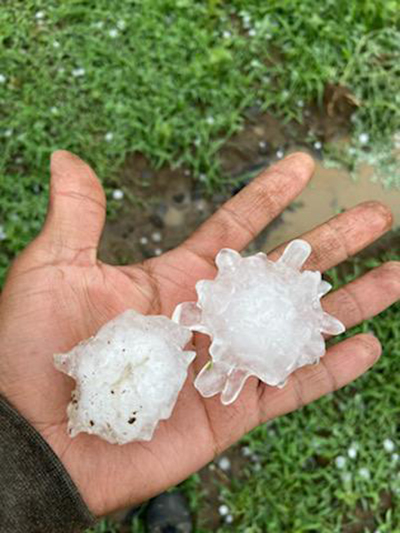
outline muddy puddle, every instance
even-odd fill
[[[280,218],[278,223],[267,234],[263,251],[267,251],[283,242],[292,239],[319,224],[338,213],[364,201],[375,200],[382,202],[391,208],[394,216],[394,227],[400,227],[400,191],[384,189],[381,184],[372,182],[373,168],[365,165],[360,168],[354,180],[346,170],[324,168],[323,162],[317,161],[315,174],[309,185],[298,198],[291,208],[287,209]]]
[[[396,228],[400,228],[400,190],[385,190],[381,184],[372,182],[373,168],[363,165],[358,172],[356,180],[345,170],[326,168],[320,154],[311,147],[297,142],[295,138],[284,141],[289,138],[272,119],[263,117],[256,123],[250,123],[244,130],[229,141],[220,153],[224,173],[232,184],[222,193],[207,195],[199,182],[195,181],[188,170],[163,168],[156,171],[142,155],[134,154],[127,161],[121,172],[122,187],[126,194],[122,201],[117,216],[107,222],[100,250],[101,259],[111,263],[129,263],[155,256],[178,245],[223,203],[248,182],[249,177],[276,161],[276,151],[287,154],[298,149],[308,151],[316,159],[316,172],[309,185],[290,207],[266,229],[249,248],[251,252],[258,250],[267,252],[279,244],[296,237],[344,210],[366,200],[380,200],[393,210]]]

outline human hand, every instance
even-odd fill
[[[41,233],[16,260],[11,269],[0,300],[0,391],[44,437],[66,467],[92,512],[101,515],[123,506],[143,501],[187,477],[258,424],[296,409],[350,382],[368,369],[380,355],[380,343],[370,334],[357,335],[331,347],[319,364],[298,369],[282,389],[267,386],[255,378],[250,378],[236,402],[229,406],[221,405],[219,397],[204,400],[193,387],[193,379],[208,357],[208,341],[197,334],[193,341],[198,354],[171,418],[161,422],[151,442],[136,442],[122,446],[112,445],[92,435],[82,434],[71,440],[67,433],[66,407],[69,401],[73,382],[54,368],[52,354],[67,351],[80,341],[94,334],[100,326],[129,307],[145,314],[162,314],[170,316],[177,303],[196,299],[194,285],[198,279],[213,278],[215,274],[214,257],[223,246],[241,250],[301,192],[313,172],[313,161],[305,154],[292,155],[263,173],[225,205],[178,248],[137,265],[111,266],[97,260],[97,249],[105,218],[105,197],[101,186],[92,170],[76,156],[60,150],[53,155],[51,167],[51,185],[48,215]],[[301,237],[312,245],[313,252],[305,267],[323,271],[343,261],[382,235],[391,226],[391,215],[387,208],[375,202],[367,202],[337,216]],[[400,264],[392,262],[378,268],[323,299],[323,307],[349,328],[380,312],[400,297]],[[282,251],[282,246],[269,255],[275,260]]]

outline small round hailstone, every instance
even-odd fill
[[[339,469],[343,469],[345,467],[346,463],[346,458],[342,456],[337,456],[335,460],[336,467]]]
[[[395,446],[394,442],[390,439],[388,438],[383,441],[383,445],[384,449],[387,453],[391,453],[394,452]]]
[[[223,38],[228,39],[232,37],[232,33],[228,30],[224,30],[222,34]]]
[[[170,417],[180,391],[187,377],[187,369],[195,356],[195,352],[182,350],[192,337],[190,331],[163,316],[144,316],[133,310],[128,310],[103,326],[95,336],[80,343],[68,353],[54,356],[56,367],[76,380],[76,388],[72,394],[72,400],[67,409],[69,421],[68,427],[70,436],[74,437],[81,432],[94,434],[112,443],[124,444],[134,440],[150,440],[159,421]]]
[[[246,446],[244,446],[241,451],[243,456],[246,457],[250,457],[252,455],[252,451],[251,451],[250,447]]]
[[[300,271],[311,252],[310,244],[301,240],[295,240],[288,245],[278,261],[270,261],[263,252],[244,258],[237,252],[229,249],[222,249],[216,257],[218,273],[214,280],[201,280],[196,285],[198,302],[186,302],[178,305],[172,319],[195,331],[207,334],[211,337],[210,353],[212,360],[205,365],[195,380],[195,386],[205,398],[221,393],[221,402],[226,405],[235,401],[249,376],[256,376],[268,385],[282,387],[291,373],[302,366],[318,362],[325,353],[325,344],[323,333],[334,335],[344,332],[344,326],[335,318],[324,312],[319,299],[331,289],[331,284],[321,280],[321,272],[309,271]]]
[[[225,518],[225,522],[228,524],[232,524],[233,522],[233,516],[230,514],[228,514]]]
[[[153,232],[151,236],[153,242],[157,242],[157,243],[162,241],[162,234],[159,232]]]
[[[143,236],[142,236],[139,241],[141,245],[145,245],[148,244],[149,241],[147,237]]]
[[[369,469],[368,469],[364,467],[360,468],[358,472],[360,477],[365,480],[369,480],[371,477]]]
[[[81,77],[85,75],[85,69],[83,68],[77,68],[72,70],[72,75],[75,77]]]
[[[0,241],[2,241],[6,239],[7,237],[7,235],[3,226],[0,225]]]
[[[393,462],[397,462],[399,459],[399,454],[397,453],[393,453],[391,456],[391,458]]]
[[[360,144],[364,145],[368,143],[369,141],[369,137],[368,133],[361,133],[359,136],[359,140]]]
[[[0,75],[0,84],[4,84],[5,83],[7,78],[6,77],[5,75],[1,74]]]
[[[161,256],[162,254],[163,253],[161,248],[156,248],[154,251],[154,255],[157,256]]]
[[[341,474],[341,478],[344,483],[349,483],[352,479],[352,474],[349,472],[344,472]]]
[[[353,446],[351,446],[350,448],[349,446],[348,452],[347,452],[350,459],[355,459],[357,456],[357,452],[358,454],[357,448]]]
[[[222,516],[227,516],[229,513],[229,507],[226,505],[224,504],[219,506],[218,511],[221,517]]]
[[[58,48],[60,47],[60,43],[59,42],[55,40],[52,44],[54,48]]]
[[[231,463],[229,459],[230,458],[223,456],[225,457],[221,457],[218,461],[218,465],[221,470],[225,471],[229,471],[231,467]]]
[[[314,144],[314,148],[317,150],[321,150],[322,146],[322,143],[320,141],[316,141]]]
[[[276,156],[278,159],[282,159],[284,155],[284,151],[280,149],[278,151],[277,149]]]
[[[112,193],[112,198],[115,200],[119,201],[123,199],[124,197],[124,193],[123,191],[119,189],[114,189]]]
[[[43,11],[38,11],[37,13],[36,11],[35,17],[38,21],[39,20],[43,19],[45,15]]]
[[[112,38],[116,38],[118,35],[118,29],[114,28],[109,30],[108,35]]]
[[[113,140],[114,136],[112,132],[107,132],[104,137],[104,138],[107,142],[111,142]]]

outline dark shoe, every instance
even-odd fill
[[[151,500],[146,510],[145,517],[146,529],[148,533],[191,533],[193,530],[192,520],[186,499],[181,493],[176,491],[169,493],[164,493]]]

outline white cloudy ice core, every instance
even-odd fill
[[[222,249],[216,257],[218,273],[215,279],[199,281],[196,286],[199,301],[182,303],[176,308],[173,319],[180,324],[210,336],[212,341],[210,349],[211,360],[203,368],[195,380],[195,386],[203,396],[209,397],[221,392],[222,404],[229,404],[236,400],[248,376],[255,376],[271,386],[283,386],[288,376],[299,367],[316,362],[325,354],[325,343],[323,333],[335,335],[343,332],[345,328],[340,321],[323,311],[320,298],[331,289],[331,285],[321,279],[320,271],[300,271],[311,252],[310,244],[301,240],[295,240],[289,244],[278,261],[270,261],[264,253],[242,258],[239,253],[229,249]]]
[[[103,326],[95,336],[74,347],[69,353],[55,355],[56,368],[75,379],[76,387],[72,394],[72,400],[67,409],[69,420],[69,432],[72,438],[81,432],[95,434],[112,443],[122,444],[135,440],[150,440],[159,421],[170,417],[180,391],[186,379],[188,367],[195,356],[194,352],[182,350],[191,338],[191,331],[162,316],[144,316],[132,310],[128,310]]]

